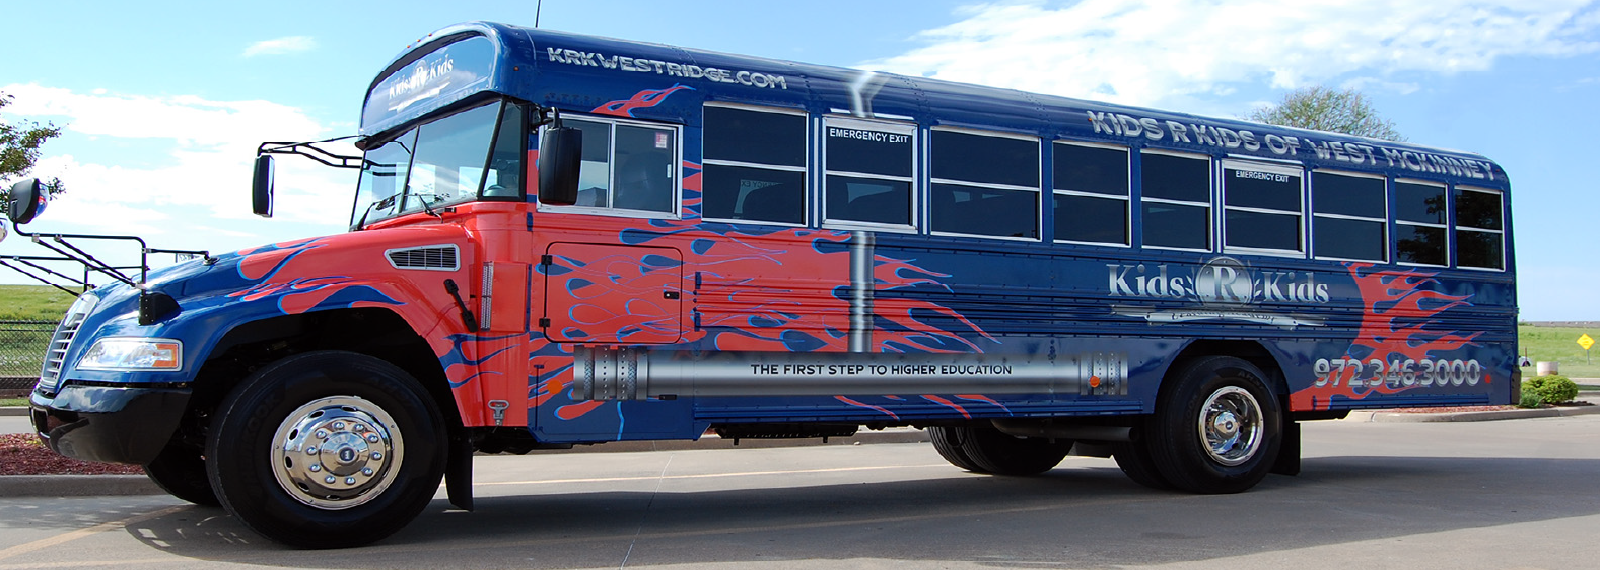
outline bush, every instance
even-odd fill
[[[1577,397],[1579,390],[1577,384],[1565,376],[1559,375],[1547,375],[1533,378],[1525,381],[1523,385],[1523,390],[1533,392],[1538,395],[1541,401],[1548,404],[1555,404],[1573,401]]]
[[[1522,389],[1520,401],[1516,405],[1521,408],[1539,408],[1542,404],[1542,400],[1538,393],[1531,389]]]

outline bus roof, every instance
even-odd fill
[[[1481,155],[1398,142],[1075,99],[919,77],[808,64],[474,21],[447,27],[418,40],[374,78],[363,107],[360,135],[374,136],[488,91],[570,111],[602,111],[645,119],[697,124],[699,107],[706,102],[748,104],[895,121],[912,121],[924,126],[967,128],[1037,136],[1050,140],[1098,142],[1244,158],[1295,161],[1314,168],[1364,171],[1501,188],[1508,187],[1505,170]]]

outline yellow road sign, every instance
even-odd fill
[[[1586,334],[1582,334],[1580,338],[1577,341],[1578,344],[1587,351],[1591,348],[1595,341],[1591,337]]]

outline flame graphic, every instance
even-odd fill
[[[644,90],[637,93],[628,99],[611,101],[593,109],[593,113],[624,117],[634,117],[634,111],[641,108],[653,107],[664,101],[670,94],[685,89],[694,90],[694,88],[680,84],[676,84],[670,88],[655,90]]]
[[[1357,337],[1345,352],[1344,357],[1365,362],[1373,358],[1388,362],[1408,359],[1420,361],[1432,358],[1431,352],[1456,350],[1470,344],[1480,333],[1437,332],[1426,328],[1440,313],[1455,307],[1472,305],[1467,301],[1472,295],[1454,296],[1424,287],[1439,282],[1433,278],[1436,274],[1416,270],[1394,271],[1366,271],[1374,265],[1367,263],[1347,263],[1348,270],[1359,289],[1365,309]],[[1314,386],[1295,392],[1291,397],[1293,410],[1329,409],[1334,398],[1361,400],[1373,395],[1389,395],[1420,387],[1415,385],[1390,384],[1351,386],[1363,371],[1357,367],[1347,367],[1323,386]],[[1486,373],[1484,381],[1488,383],[1491,379]]]

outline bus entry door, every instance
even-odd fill
[[[552,243],[542,259],[541,272],[545,278],[545,316],[540,323],[548,340],[553,342],[639,344],[678,343],[683,333],[683,261],[679,251],[672,248],[566,243]]]

